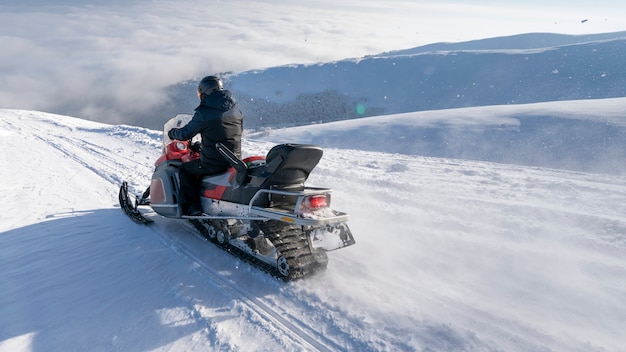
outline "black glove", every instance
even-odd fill
[[[190,150],[194,152],[200,152],[201,150],[201,142],[190,143],[192,142],[190,140],[189,146]]]
[[[171,134],[174,129],[170,129],[167,133],[168,137],[172,140],[176,139],[174,138],[173,138],[172,134]]]

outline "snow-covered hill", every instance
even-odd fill
[[[315,127],[304,126],[281,129],[268,129],[250,134],[250,138],[266,138],[295,143],[308,143],[332,147],[426,156],[476,160],[535,166],[541,166],[598,173],[626,175],[626,114],[626,98],[582,100],[503,106],[492,106],[417,112],[365,118],[321,124]]]
[[[626,93],[626,75],[622,65],[626,54],[626,32],[571,36],[536,33],[458,43],[441,43],[364,57],[316,64],[289,65],[225,75],[228,88],[233,91],[246,115],[248,128],[287,126],[410,112],[465,107],[624,97]],[[196,104],[194,92],[197,86],[197,80],[171,87],[170,95],[173,99],[141,121],[139,125],[156,128],[153,116],[164,111],[175,113],[191,110]]]
[[[478,131],[498,125],[505,129],[518,126],[516,116],[536,115],[589,122],[591,127],[608,123],[615,132],[624,127],[623,100],[583,101],[570,104],[494,107],[489,110],[442,111],[426,115],[398,115],[337,124],[271,131],[245,138],[244,150],[247,155],[264,153],[274,144],[289,139],[325,143],[325,154],[309,183],[334,188],[333,206],[351,214],[350,225],[358,244],[330,254],[328,271],[306,280],[283,284],[196,237],[193,228],[178,220],[158,219],[152,226],[140,226],[127,219],[116,204],[118,185],[126,179],[136,193],[146,188],[160,145],[160,132],[137,127],[101,124],[69,117],[22,110],[0,110],[1,196],[5,205],[0,215],[0,351],[86,351],[177,350],[270,351],[623,351],[626,308],[626,180],[620,175],[426,156],[413,151],[398,155],[389,142],[363,147],[364,141],[372,141],[372,127],[379,133],[454,125]],[[572,142],[558,150],[580,153],[583,148],[604,151],[600,135],[583,145]],[[331,133],[342,141],[326,138]]]

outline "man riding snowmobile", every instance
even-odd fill
[[[140,195],[129,194],[128,183],[123,181],[119,193],[120,206],[130,219],[141,224],[152,223],[154,214],[169,218],[187,220],[196,228],[203,237],[232,254],[286,281],[305,277],[326,268],[328,261],[326,252],[353,245],[355,241],[347,224],[348,214],[331,208],[331,188],[306,186],[307,179],[322,157],[323,151],[319,146],[291,143],[275,145],[266,154],[241,158],[242,115],[230,92],[224,90],[221,80],[214,76],[207,76],[198,85],[198,96],[201,102],[194,115],[179,114],[164,123],[162,155],[154,162],[155,168],[148,188]],[[140,212],[140,207],[150,207],[154,213]],[[193,146],[201,142],[201,152]]]
[[[200,158],[183,163],[180,169],[180,181],[181,185],[180,204],[185,215],[196,216],[202,214],[199,193],[200,179],[201,177],[226,171],[231,165],[220,153],[215,147],[217,143],[221,143],[234,153],[237,157],[241,158],[241,139],[243,127],[243,115],[230,91],[224,89],[222,80],[215,76],[206,76],[199,82],[197,93],[200,102],[191,121],[181,128],[174,128],[168,131],[169,138],[173,140],[189,140],[197,134],[201,134],[202,144],[200,154]]]

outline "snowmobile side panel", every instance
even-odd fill
[[[177,161],[168,161],[158,167],[157,167],[152,177],[150,190],[151,198],[151,206],[155,212],[166,217],[180,217],[182,213],[181,208],[178,203],[179,188],[178,171],[178,166],[181,163]]]
[[[162,179],[158,178],[155,178],[151,180],[150,190],[151,196],[151,201],[155,203],[155,204],[159,204],[166,203],[166,195]]]
[[[204,177],[202,180],[203,192],[203,197],[215,199],[221,199],[224,195],[228,188],[232,187],[231,183],[236,173],[235,169],[231,167],[231,168],[224,173]]]

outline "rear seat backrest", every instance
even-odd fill
[[[264,186],[275,185],[279,186],[284,185],[303,184],[306,180],[311,172],[319,162],[322,156],[323,151],[320,147],[312,145],[294,144],[282,144],[274,147],[269,151],[266,157],[266,164],[267,172],[273,174],[264,182]]]

